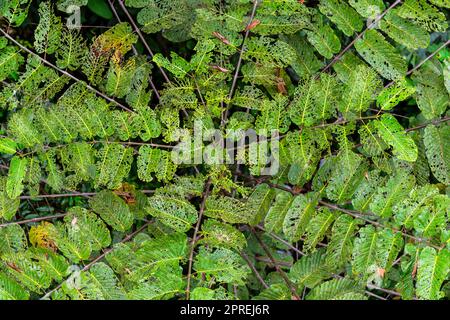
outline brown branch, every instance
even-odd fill
[[[75,192],[71,193],[51,194],[30,195],[21,196],[18,198],[23,199],[27,199],[46,198],[56,198],[73,197],[77,196],[86,197],[94,196],[98,193],[96,192]],[[141,192],[145,194],[154,193],[154,190],[138,190]],[[124,193],[118,192],[114,192],[117,194],[129,194],[126,192],[122,192]]]
[[[55,65],[24,46],[17,41],[1,28],[0,27],[0,32],[9,40],[12,42],[22,50],[36,57],[43,63],[49,66],[64,75],[79,83],[83,83],[86,87],[89,90],[100,96],[106,100],[115,104],[121,108],[129,112],[135,112],[112,98],[111,98],[95,88],[83,81],[73,75],[62,69],[61,69]]]
[[[15,225],[19,225],[29,223],[37,222],[47,220],[55,219],[63,217],[67,215],[69,213],[61,213],[63,214],[59,214],[48,216],[34,218],[20,221],[17,221],[0,224],[0,228],[9,227],[7,226]]]
[[[302,256],[305,256],[305,253],[304,253],[294,246],[287,241],[283,239],[274,233],[266,230],[262,226],[258,225],[255,227],[264,232],[276,240],[281,242],[285,245],[287,246],[294,251]]]
[[[400,1],[402,0],[397,0],[389,6],[386,10],[374,19],[372,23],[368,26],[351,41],[337,56],[335,56],[331,62],[321,70],[317,77],[322,73],[326,71],[339,60],[344,54],[346,52],[354,45],[356,41],[360,39],[364,34],[366,31],[374,27],[388,12],[402,2]]]
[[[448,40],[431,54],[423,60],[412,69],[407,72],[407,76],[411,74],[422,66],[422,65],[433,57],[441,50],[450,44],[450,40]]]
[[[405,128],[405,132],[408,132],[418,130],[427,126],[431,124],[435,125],[440,123],[450,121],[450,116],[446,116],[440,119],[433,120],[427,123],[410,128],[406,129]]]
[[[290,290],[292,294],[295,298],[297,300],[301,300],[301,298],[296,291],[295,287],[291,282],[285,273],[279,266],[276,262],[270,251],[266,245],[261,239],[254,228],[252,227],[251,226],[251,230],[256,239],[274,266],[276,270],[280,275],[283,279]]]
[[[197,235],[200,228],[202,218],[203,214],[205,208],[206,200],[209,197],[211,182],[209,178],[205,185],[205,190],[203,194],[202,200],[199,211],[198,219],[195,227],[193,236],[192,236],[190,252],[188,264],[187,284],[186,291],[186,300],[189,300],[190,296],[190,289],[192,269],[194,251],[197,239]]]
[[[262,285],[265,289],[268,289],[269,287],[264,280],[258,271],[255,266],[250,260],[250,259],[246,253],[245,252],[241,252],[241,254],[242,258],[246,261],[248,265],[255,275],[258,280]]]
[[[251,15],[248,23],[245,29],[246,30],[244,36],[243,40],[239,54],[238,62],[237,63],[235,73],[233,77],[232,83],[228,97],[229,100],[231,100],[233,96],[236,86],[239,73],[242,62],[243,57],[243,53],[245,49],[245,43],[249,35],[251,28],[248,27],[252,24],[252,23],[255,16],[257,5],[258,7],[258,0],[253,0],[253,5]],[[224,112],[221,123],[223,127],[224,126],[227,120],[229,110],[227,106]]]

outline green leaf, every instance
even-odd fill
[[[133,223],[133,216],[124,200],[114,193],[107,190],[103,190],[90,199],[90,203],[91,207],[102,219],[116,230],[123,232],[129,230]]]
[[[448,25],[444,13],[440,12],[437,8],[430,4],[425,0],[405,0],[402,4],[398,9],[397,14],[401,17],[407,19],[411,19],[412,22],[422,27],[431,32],[443,32],[447,29]]]
[[[392,85],[387,88],[384,88],[379,94],[377,98],[377,107],[383,110],[390,110],[401,102],[405,100],[415,93],[416,89],[414,85],[409,81],[405,78],[395,81]]]
[[[0,138],[0,152],[8,154],[15,154],[17,145],[16,142],[11,139],[7,138]]]
[[[353,281],[349,279],[344,278],[342,279],[333,279],[323,283],[309,292],[306,296],[306,300],[367,300],[367,299],[362,292],[362,289]]]
[[[89,0],[87,5],[89,9],[97,15],[107,20],[109,20],[113,18],[113,14],[109,6],[105,0]]]
[[[97,262],[91,267],[89,271],[86,275],[86,281],[83,283],[82,294],[86,296],[89,300],[124,300],[126,296],[124,288],[121,285],[118,279],[111,268],[102,262]]]
[[[327,248],[327,256],[326,260],[328,264],[336,268],[341,266],[345,264],[351,256],[353,249],[353,238],[357,230],[357,227],[360,222],[347,215],[340,215],[336,220],[333,226],[331,240]]]
[[[375,18],[382,13],[385,8],[385,5],[382,0],[349,0],[349,4],[356,9],[357,12],[362,16],[366,18],[370,18],[373,19]]]
[[[339,215],[331,211],[327,208],[320,208],[316,216],[312,218],[306,229],[306,238],[304,242],[303,247],[306,252],[310,252],[315,251],[316,246],[322,241],[331,226],[336,219]]]
[[[250,224],[254,226],[260,223],[265,217],[270,207],[272,201],[275,195],[273,189],[269,187],[270,186],[266,184],[262,184],[257,186],[247,200],[247,204],[248,210],[251,210],[253,212],[254,216]]]
[[[26,158],[22,158],[18,156],[14,156],[11,160],[9,168],[8,176],[6,184],[6,191],[8,196],[12,199],[17,198],[21,194],[24,189],[23,180],[25,177],[27,167],[28,159]]]
[[[290,192],[280,190],[276,195],[274,202],[270,208],[265,218],[264,223],[265,229],[270,232],[277,232],[277,233],[282,231],[283,223],[285,217],[291,205],[293,198],[294,198]]]
[[[296,284],[304,286],[308,288],[313,288],[320,284],[324,279],[330,278],[330,273],[326,265],[326,257],[322,249],[309,255],[303,257],[298,260],[292,267],[289,273],[289,278]]]
[[[2,272],[0,274],[0,300],[28,300],[29,298],[29,293],[16,282],[10,278]]]
[[[343,31],[346,36],[350,36],[356,32],[360,32],[363,26],[363,22],[357,12],[345,2],[341,0],[321,0],[319,6],[320,12],[336,24],[339,29]]]
[[[364,38],[356,41],[355,46],[358,53],[382,76],[387,79],[392,80],[400,78],[406,74],[407,68],[407,63],[397,52],[395,48],[388,42],[385,39],[382,35],[375,30],[369,30],[364,33]]]
[[[290,207],[287,212],[283,222],[283,232],[291,242],[298,241],[303,235],[306,230],[306,228],[312,217],[315,212],[315,207],[317,204],[317,199],[314,194],[310,194],[304,195],[302,194],[295,197],[292,202]]]
[[[352,269],[353,273],[358,274],[366,275],[371,267],[376,264],[376,254],[377,250],[378,234],[373,226],[369,225],[359,230],[359,236],[356,240],[354,246],[352,256]]]
[[[446,249],[441,249],[438,253],[434,248],[426,247],[420,253],[418,263],[416,290],[418,297],[422,299],[435,300],[442,298],[445,294],[440,289],[449,272],[450,260],[450,252]]]
[[[172,61],[170,61],[161,54],[159,53],[154,55],[153,60],[157,65],[166,69],[170,72],[176,77],[182,80],[193,67],[184,59],[176,53],[172,52],[171,55]]]
[[[338,53],[341,48],[341,44],[339,39],[330,25],[326,24],[322,22],[318,22],[311,31],[305,31],[307,36],[307,40],[312,44],[321,55],[328,59],[332,58],[334,54]]]
[[[390,177],[385,186],[379,186],[377,192],[373,197],[372,203],[370,203],[370,208],[372,212],[382,217],[390,217],[393,212],[393,207],[400,201],[404,199],[409,193],[413,187],[415,182],[414,176],[409,175],[404,172],[400,172]]]
[[[450,126],[446,125],[439,127],[428,125],[424,131],[423,140],[425,145],[426,155],[433,175],[441,182],[445,184],[450,184],[450,139],[448,139],[450,132]]]
[[[429,46],[430,40],[430,36],[427,31],[420,27],[414,24],[408,20],[400,17],[393,11],[389,11],[380,22],[380,29],[385,33],[391,38],[400,44],[404,45],[409,49],[416,50],[420,48],[425,48]]]
[[[393,147],[393,154],[399,159],[407,161],[412,162],[416,161],[418,154],[418,150],[417,146],[412,138],[408,134],[404,132],[404,128],[399,124],[395,117],[389,114],[383,114],[380,119],[375,121],[375,125],[380,135],[385,142]]]
[[[196,271],[195,276],[198,278],[205,276],[207,280],[219,283],[226,283],[238,285],[244,284],[244,281],[250,272],[249,268],[238,254],[226,248],[220,248],[213,250],[207,249],[201,246],[194,262],[193,269]]]
[[[148,198],[148,205],[145,210],[151,215],[155,217],[164,224],[177,231],[183,232],[191,229],[192,225],[197,221],[198,215],[197,211],[193,205],[184,200],[161,195],[155,195]]]

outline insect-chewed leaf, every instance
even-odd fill
[[[334,31],[329,24],[325,24],[324,22],[320,22],[320,18],[318,23],[314,25],[313,30],[309,31],[310,30],[306,31],[307,39],[316,49],[321,55],[328,59],[332,58],[334,54],[338,53],[341,48],[341,44],[339,39],[336,35]]]
[[[90,199],[90,203],[92,210],[99,214],[102,219],[116,230],[123,232],[127,231],[131,226],[133,222],[133,216],[124,200],[111,191],[103,190]]]
[[[381,75],[385,78],[392,80],[400,78],[406,74],[407,64],[405,60],[398,54],[393,46],[388,42],[385,39],[381,34],[374,30],[369,30],[365,32],[364,38],[356,41],[355,47],[359,54]]]
[[[394,205],[407,196],[413,187],[415,182],[414,176],[409,175],[404,172],[400,172],[390,177],[385,186],[379,187],[377,193],[373,197],[372,203],[370,204],[370,208],[372,212],[379,215],[383,217],[390,217],[392,214]]]
[[[252,300],[290,300],[292,296],[292,293],[287,286],[283,283],[275,283],[270,285],[270,287],[265,289],[259,293],[260,294],[252,298]]]
[[[356,11],[345,2],[340,0],[321,0],[320,2],[319,9],[321,13],[328,17],[331,21],[337,25],[337,27],[343,31],[345,35],[350,36],[355,32],[360,32],[363,26],[363,23],[360,17]]]
[[[316,246],[320,243],[325,236],[331,226],[336,219],[340,215],[335,212],[331,211],[327,208],[320,208],[316,216],[312,218],[308,225],[306,229],[306,233],[305,240],[303,245],[304,251],[310,252],[315,251]]]
[[[97,174],[95,183],[96,187],[105,185],[109,188],[114,189],[120,186],[125,176],[129,173],[132,161],[133,161],[133,148],[127,148],[119,144],[113,143],[106,143],[97,153],[98,160],[96,164],[97,170]]]
[[[407,79],[404,78],[394,82],[394,84],[389,87],[382,90],[379,94],[377,98],[377,106],[383,110],[390,110],[394,107],[400,102],[405,100],[415,93],[416,89],[415,86],[410,83]]]
[[[273,189],[266,184],[262,184],[257,186],[249,197],[246,205],[248,210],[252,212],[254,216],[250,224],[252,225],[256,225],[262,221],[265,217],[270,207],[272,201],[275,195]]]
[[[450,253],[447,248],[442,249],[438,252],[433,248],[429,247],[425,247],[420,253],[418,261],[417,279],[416,286],[416,291],[419,298],[426,299],[437,300],[443,297],[444,293],[440,291],[442,283],[448,275],[450,263]]]
[[[385,3],[381,0],[349,0],[349,4],[356,9],[357,12],[362,16],[366,18],[375,18],[382,13],[382,12],[385,8]]]
[[[397,14],[402,17],[406,19],[411,19],[412,22],[424,28],[429,31],[444,32],[448,25],[444,14],[435,7],[430,4],[425,0],[405,0],[402,4],[398,9]]]
[[[353,273],[358,274],[367,275],[369,269],[372,265],[376,265],[376,258],[378,237],[378,233],[372,225],[359,229],[359,236],[356,240],[354,246],[352,256],[352,269]]]
[[[326,263],[326,257],[323,250],[319,250],[311,254],[303,257],[298,260],[292,267],[289,274],[289,278],[295,283],[299,285],[304,286],[308,288],[314,288],[324,280],[330,277],[330,270],[328,270]]]
[[[317,198],[315,194],[310,194],[304,195],[302,194],[295,197],[292,202],[290,207],[287,212],[283,222],[283,232],[288,238],[292,242],[298,241],[303,235],[306,230],[308,224],[313,216],[315,212],[315,207],[317,204]]]
[[[218,248],[223,247],[233,249],[240,251],[246,246],[246,240],[244,235],[234,227],[228,224],[220,222],[216,220],[212,219],[207,219],[202,225],[201,233],[203,237],[200,241],[200,243],[204,243],[209,246]]]
[[[0,300],[28,300],[29,298],[29,293],[21,286],[15,281],[2,272],[0,272]]]
[[[332,233],[331,240],[327,248],[327,256],[326,260],[329,265],[337,268],[343,265],[347,262],[351,255],[353,250],[353,244],[354,236],[357,230],[358,225],[362,222],[347,215],[340,215],[336,220],[332,228]]]
[[[8,196],[6,189],[7,179],[6,177],[2,177],[1,179],[0,177],[0,217],[1,217],[7,220],[11,220],[14,216],[19,208],[20,202],[20,198],[16,197],[12,199]]]
[[[282,232],[283,222],[285,217],[291,205],[293,198],[294,198],[292,194],[286,191],[280,191],[275,195],[275,200],[266,216],[264,221],[265,229],[270,232]]]
[[[378,130],[378,132],[385,142],[393,147],[393,152],[399,159],[407,161],[412,162],[416,161],[418,154],[418,149],[413,139],[404,132],[404,128],[399,124],[395,117],[389,114],[383,114],[380,120],[375,120],[375,125]]]
[[[9,169],[8,176],[6,183],[6,192],[8,196],[12,199],[17,198],[22,192],[24,188],[23,184],[23,180],[25,177],[28,160],[27,158],[22,158],[18,156],[14,156],[11,160]]]
[[[425,127],[423,139],[425,145],[426,155],[433,175],[440,181],[445,184],[450,184],[450,138],[449,140],[450,132],[450,126],[446,125],[441,127],[436,127],[432,125]]]
[[[15,224],[4,227],[0,228],[0,256],[3,256],[5,254],[12,254],[23,251],[27,248],[28,243],[27,238],[24,231],[19,225]]]
[[[333,279],[323,283],[312,290],[306,295],[306,300],[367,300],[367,297],[363,293],[362,288],[353,281],[344,277],[343,279]]]
[[[430,202],[432,198],[440,192],[437,187],[433,185],[428,184],[421,187],[416,187],[410,192],[409,196],[405,197],[395,204],[393,210],[395,214],[395,221],[400,225],[408,229],[412,228],[414,221],[421,212],[426,209],[426,205]]]
[[[210,196],[206,201],[205,209],[204,214],[210,217],[222,220],[229,223],[249,223],[253,220],[254,216],[252,211],[250,211],[245,202],[239,200],[234,198],[222,196]]]
[[[400,17],[393,11],[389,11],[385,16],[380,22],[380,26],[381,30],[394,40],[410,49],[415,50],[419,48],[426,48],[429,44],[430,40],[430,36],[426,30],[419,26],[413,23],[406,19]]]
[[[164,224],[177,231],[184,232],[191,229],[192,225],[197,221],[198,215],[197,211],[194,206],[185,200],[163,195],[155,195],[148,198],[148,205],[145,210],[151,215],[155,217]]]
[[[248,266],[238,254],[226,248],[220,248],[212,250],[201,246],[194,262],[193,268],[198,276],[204,275],[208,281],[212,281],[222,283],[236,284],[237,285],[242,284],[250,272],[250,270]]]
[[[126,297],[124,289],[116,276],[113,271],[109,266],[102,262],[98,262],[92,266],[89,271],[86,275],[86,279],[84,283],[82,283],[83,287],[81,291],[84,296],[91,300],[122,300]]]

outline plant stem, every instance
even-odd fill
[[[191,279],[193,259],[194,251],[197,239],[197,234],[200,228],[201,223],[203,214],[205,207],[206,201],[209,195],[210,191],[211,182],[209,178],[205,185],[205,190],[203,194],[202,201],[200,207],[198,218],[194,231],[194,233],[192,237],[189,257],[188,266],[187,282],[186,293],[186,300],[189,300],[190,296],[190,291]]]

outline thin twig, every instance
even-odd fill
[[[291,282],[285,273],[279,266],[276,262],[270,251],[266,245],[261,239],[254,228],[252,227],[251,226],[251,230],[253,234],[263,250],[264,250],[266,254],[274,266],[276,270],[280,275],[283,279],[295,298],[298,300],[301,300],[301,298],[296,291],[295,287]]]
[[[69,213],[61,213],[63,214],[59,214],[48,216],[34,218],[20,221],[17,221],[0,224],[0,228],[9,227],[7,226],[15,225],[19,225],[29,223],[37,222],[47,220],[55,219],[63,217],[64,217]]]
[[[246,261],[248,265],[255,275],[258,280],[262,285],[265,289],[268,289],[269,287],[260,274],[253,263],[250,260],[248,256],[245,252],[241,252],[241,254],[242,258]]]
[[[440,51],[446,47],[450,44],[450,40],[448,40],[437,49],[431,54],[424,59],[414,67],[406,73],[406,77],[410,75],[418,69],[425,63],[432,58]],[[390,82],[383,88],[387,88],[389,87],[395,83],[395,80],[394,80]]]
[[[191,278],[193,259],[194,251],[197,239],[197,234],[200,228],[201,223],[203,214],[205,207],[206,201],[209,195],[211,183],[210,179],[209,178],[205,185],[205,189],[199,211],[198,219],[194,230],[194,234],[193,234],[191,243],[189,259],[188,264],[187,285],[186,290],[186,300],[189,300],[190,294],[190,290]]]
[[[412,69],[407,72],[406,75],[409,75],[416,71],[418,69],[426,62],[436,55],[439,51],[443,49],[450,44],[450,40],[448,40],[431,54],[419,63]]]
[[[250,28],[249,27],[252,23],[255,16],[257,5],[258,7],[258,0],[253,0],[253,5],[251,15],[248,24],[247,24],[240,52],[239,51],[239,56],[238,61],[236,67],[235,73],[233,78],[232,83],[228,97],[229,100],[231,100],[233,96],[236,87],[238,76],[242,62],[243,57],[243,53],[245,49],[245,43],[248,37],[250,32]],[[228,115],[229,108],[227,106],[224,112],[224,114],[222,118],[222,127],[226,123]]]
[[[29,199],[48,198],[56,198],[73,197],[78,196],[85,197],[89,197],[94,196],[98,193],[96,192],[75,192],[71,193],[51,194],[30,195],[20,196],[19,198],[23,200],[24,199]],[[152,193],[154,193],[154,190],[138,190],[141,192],[145,194]],[[116,194],[130,194],[127,192],[121,192],[115,191]]]
[[[111,98],[90,85],[71,74],[55,65],[24,46],[18,42],[5,31],[0,27],[0,32],[9,40],[21,49],[26,52],[38,58],[40,61],[75,81],[84,84],[88,90],[92,91],[106,100],[115,104],[121,108],[129,112],[135,112],[112,98]]]
[[[276,240],[281,242],[285,245],[287,246],[294,251],[302,256],[305,256],[305,253],[304,253],[294,246],[287,241],[283,239],[274,233],[266,230],[266,229],[259,225],[258,225],[255,227],[264,232]]]
[[[410,128],[406,129],[405,132],[408,132],[418,130],[427,126],[431,124],[435,125],[440,123],[450,121],[450,116],[447,116],[440,119],[434,120],[433,120],[427,123]]]

